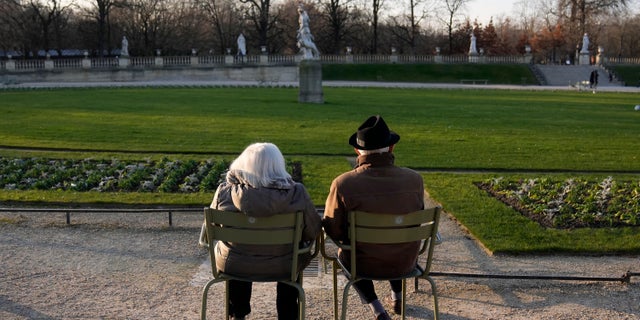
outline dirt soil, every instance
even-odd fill
[[[0,319],[199,319],[202,286],[211,277],[207,253],[197,245],[202,215],[193,213],[173,213],[173,226],[169,228],[166,214],[150,213],[73,213],[70,226],[63,213],[0,213]],[[524,280],[439,276],[434,278],[438,287],[440,320],[482,319],[640,319],[640,278],[633,276],[630,283],[593,281]],[[490,256],[446,213],[440,223],[444,242],[436,247],[433,272],[540,276],[621,277],[626,271],[640,272],[640,256],[588,256]],[[316,260],[305,273],[307,319],[333,319],[331,277]],[[274,284],[254,284],[251,319],[276,319]],[[407,319],[431,319],[433,315],[429,283],[420,282],[420,292],[413,294],[413,284],[409,285]],[[224,285],[213,285],[209,298],[209,319],[222,319]],[[369,310],[353,294],[349,301],[349,319],[374,319]],[[388,283],[377,283],[379,296],[389,295]]]

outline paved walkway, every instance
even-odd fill
[[[25,83],[6,85],[0,85],[0,89],[71,88],[76,88],[123,87],[298,87],[298,82],[269,82],[247,81],[166,81],[144,82],[60,82],[56,83],[44,82]],[[323,87],[361,87],[384,88],[404,88],[427,89],[488,89],[511,90],[535,90],[570,91],[576,91],[579,89],[571,86],[545,86],[523,85],[494,85],[442,83],[421,83],[377,82],[355,81],[323,81]],[[597,92],[640,92],[640,87],[607,86],[607,87],[598,87]]]

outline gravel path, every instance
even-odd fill
[[[201,287],[210,276],[206,251],[196,245],[202,217],[195,213],[173,213],[174,227],[168,227],[166,215],[154,213],[99,214],[95,213],[75,213],[67,226],[63,215],[40,213],[0,213],[0,319],[198,319]],[[638,277],[632,277],[630,285],[616,282],[489,279],[436,277],[440,301],[440,319],[640,319],[640,286]],[[604,277],[619,277],[628,270],[640,272],[640,257],[589,257],[543,256],[539,257],[489,256],[446,214],[440,223],[445,242],[437,246],[433,271],[462,273]],[[331,277],[316,265],[306,271],[307,319],[331,319]],[[250,319],[276,319],[273,284],[255,284]],[[429,283],[423,282],[420,293],[413,293],[413,285],[409,286],[408,319],[432,319]],[[223,285],[214,285],[209,300],[210,319],[223,319],[213,312],[222,312]],[[352,295],[349,305],[349,319],[371,319],[369,311]],[[389,285],[379,283],[379,293],[387,294]]]

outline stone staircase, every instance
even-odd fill
[[[605,68],[601,66],[583,65],[542,65],[538,64],[532,66],[533,71],[542,85],[557,86],[574,86],[583,81],[588,82],[592,71],[597,70],[599,75],[598,80],[598,87],[613,86],[623,86],[623,84],[614,77],[613,77],[612,81],[609,81],[609,71]]]

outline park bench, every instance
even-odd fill
[[[484,84],[484,85],[488,84],[488,79],[461,79],[460,82],[462,84]]]

